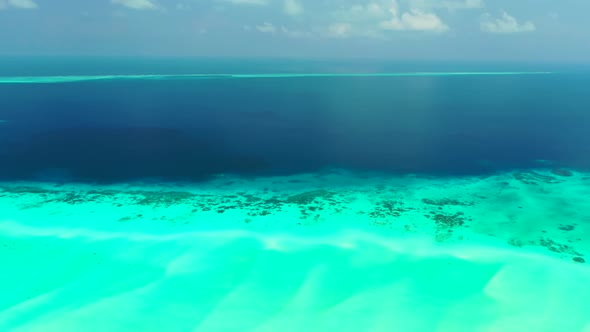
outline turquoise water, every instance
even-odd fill
[[[381,176],[341,172],[252,179],[226,176],[200,184],[133,183],[108,185],[13,182],[0,184],[2,262],[3,296],[0,302],[0,329],[24,331],[134,330],[151,331],[271,331],[382,330],[429,331],[486,330],[517,331],[531,327],[542,331],[585,331],[589,327],[586,302],[590,294],[588,265],[575,261],[589,254],[587,216],[590,174],[576,173],[567,178],[541,169],[527,173],[506,173],[484,179],[477,177],[458,177],[443,179]]]

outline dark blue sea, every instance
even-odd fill
[[[280,60],[116,58],[5,58],[0,60],[0,77],[38,76],[176,74],[352,73],[473,72],[551,72],[547,74],[516,75],[422,76],[385,77],[299,77],[234,79],[214,77],[156,80],[134,79],[19,84],[3,83],[0,88],[0,177],[6,179],[62,179],[95,182],[114,182],[145,178],[168,180],[203,180],[214,174],[231,173],[244,176],[293,174],[334,168],[399,174],[416,173],[427,175],[484,175],[503,170],[538,167],[540,163],[549,162],[556,167],[586,169],[590,168],[590,92],[587,83],[590,73],[585,67],[548,65],[510,64],[398,63],[383,61]]]

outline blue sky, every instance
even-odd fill
[[[590,0],[294,0],[0,0],[0,55],[146,55],[161,56],[334,57],[433,60],[473,60],[590,62]]]

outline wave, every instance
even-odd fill
[[[256,78],[260,79],[283,78],[327,78],[334,77],[338,78],[355,77],[395,77],[432,76],[475,76],[528,75],[551,74],[551,72],[410,72],[406,73],[279,73],[257,74],[175,74],[121,75],[95,75],[73,76],[22,76],[0,77],[0,84],[44,84],[67,83],[91,81],[139,80],[187,80],[210,79],[249,79]]]

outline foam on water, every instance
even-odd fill
[[[66,83],[90,81],[134,80],[184,80],[189,79],[193,80],[202,79],[234,79],[263,78],[269,79],[274,78],[308,78],[313,77],[318,78],[341,77],[387,77],[452,76],[480,76],[487,75],[491,76],[504,75],[530,75],[551,74],[551,72],[412,72],[408,73],[279,73],[257,74],[194,74],[172,75],[159,75],[154,74],[144,75],[116,75],[50,76],[24,76],[0,77],[0,84],[35,84]]]

